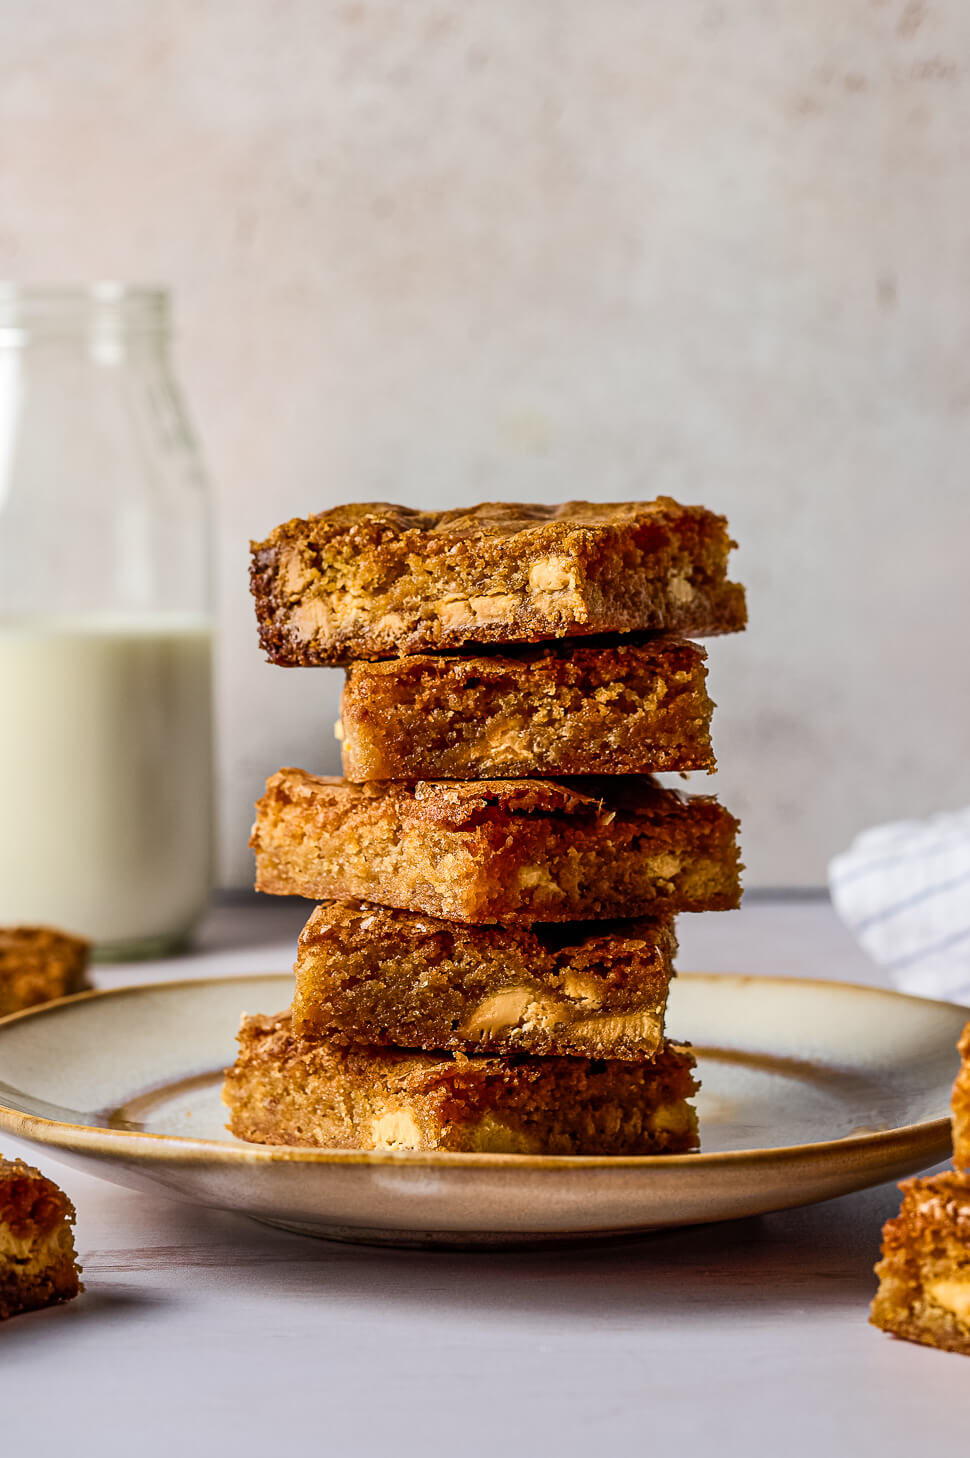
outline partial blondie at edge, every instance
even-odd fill
[[[81,1291],[72,1227],[76,1215],[72,1204],[55,1183],[21,1160],[9,1161],[0,1157],[0,1320],[72,1299]]]
[[[954,1162],[958,1168],[970,1173],[970,1022],[964,1030],[958,1046],[961,1057],[961,1066],[954,1085],[952,1097],[952,1109]]]
[[[294,1035],[288,1014],[244,1019],[239,1035],[240,1055],[225,1081],[223,1098],[230,1111],[229,1129],[238,1137],[254,1143],[349,1149],[576,1155],[636,1155],[689,1152],[697,1147],[697,1117],[688,1100],[696,1090],[689,1051],[668,1044],[648,1063],[573,1058],[488,1058],[365,1047],[342,1047]]]
[[[927,1178],[908,1180],[901,1187],[903,1198],[900,1214],[886,1223],[883,1233],[882,1258],[875,1270],[880,1282],[869,1316],[873,1324],[900,1338],[970,1356],[970,1176],[951,1171]]]
[[[347,671],[339,723],[344,773],[349,780],[532,777],[550,775],[635,774],[715,769],[709,731],[713,705],[706,691],[705,650],[693,642],[664,637],[640,641],[589,645],[582,641],[468,657],[419,655],[386,662],[352,664]]]
[[[690,636],[738,631],[747,622],[743,587],[726,579],[727,559],[733,544],[724,518],[700,506],[684,506],[665,496],[649,502],[606,505],[575,501],[559,506],[489,503],[465,510],[425,512],[386,503],[348,505],[279,525],[264,541],[252,544],[251,583],[263,649],[271,662],[289,666],[327,665],[460,648],[467,644],[507,644],[589,634],[660,631]]]
[[[296,1033],[342,1044],[396,1045],[408,1048],[488,1053],[643,1059],[654,1055],[662,1043],[665,1006],[676,945],[672,925],[666,921],[576,924],[532,928],[470,927],[446,920],[358,902],[317,906],[300,935],[292,1016]]]
[[[287,768],[272,776],[259,803],[251,840],[257,867],[256,890],[319,900],[362,900],[473,924],[516,924],[637,917],[736,907],[740,899],[737,820],[714,799],[662,788],[648,777],[620,776],[567,781],[535,780],[381,782],[359,785]]]
[[[0,928],[0,1016],[76,993],[85,987],[90,945],[87,941],[48,927],[25,927]]]

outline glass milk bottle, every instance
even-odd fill
[[[159,955],[184,944],[209,901],[212,873],[211,628],[207,504],[200,466],[168,363],[168,307],[165,292],[104,283],[79,289],[25,289],[0,283],[0,925],[48,924],[91,938],[101,959]]]

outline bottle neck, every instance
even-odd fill
[[[85,290],[23,290],[0,287],[0,616],[93,617],[139,613],[196,614],[208,610],[208,518],[198,457],[165,354],[167,302],[164,293],[101,285]]]
[[[168,294],[163,290],[105,282],[77,288],[27,288],[11,283],[0,283],[0,348],[22,348],[42,344],[76,348],[86,352],[164,352],[169,332]]]

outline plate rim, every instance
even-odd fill
[[[585,1169],[599,1172],[638,1169],[693,1169],[771,1165],[829,1159],[837,1153],[881,1155],[915,1140],[945,1151],[951,1145],[952,1129],[950,1116],[832,1139],[773,1147],[657,1155],[547,1155],[385,1150],[344,1150],[286,1145],[260,1145],[82,1124],[29,1114],[0,1101],[0,1129],[29,1142],[91,1155],[128,1156],[142,1162],[157,1163],[163,1155],[167,1164],[190,1165],[205,1163],[258,1166],[279,1164],[438,1167],[449,1165],[458,1169],[515,1169],[545,1172]],[[0,1043],[5,1029],[17,1023],[62,1012],[68,1006],[153,992],[217,986],[243,985],[275,979],[291,980],[290,971],[172,979],[92,989],[0,1017]],[[970,1009],[959,1004],[854,982],[749,973],[684,971],[677,978],[755,983],[790,988],[817,988],[908,1004],[918,1003],[948,1010],[970,1023]]]

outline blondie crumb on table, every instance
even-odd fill
[[[476,927],[370,904],[333,902],[317,907],[300,935],[292,1016],[297,1034],[326,1037],[333,1043],[387,1045],[420,1049],[638,1059],[650,1058],[662,1044],[665,1006],[676,945],[672,925],[665,921],[569,923],[534,928]]]
[[[358,785],[288,767],[270,778],[258,808],[251,843],[256,855],[258,891],[324,900],[365,900],[469,923],[517,924],[627,917],[732,908],[740,902],[737,820],[713,799],[661,788],[650,777],[617,776],[569,781],[535,780],[376,782]]]
[[[696,1115],[687,1101],[697,1088],[691,1072],[695,1062],[687,1050],[666,1044],[651,1062],[633,1062],[576,1058],[474,1057],[368,1047],[343,1047],[295,1036],[287,1014],[243,1019],[237,1063],[228,1071],[223,1097],[230,1110],[230,1130],[250,1142],[345,1149],[428,1150],[460,1152],[632,1155],[688,1152],[697,1146]]]
[[[530,642],[575,635],[651,630],[700,635],[740,630],[746,623],[744,590],[726,578],[727,557],[733,545],[723,516],[662,497],[652,502],[611,505],[573,502],[555,507],[494,502],[463,510],[421,511],[385,503],[347,505],[278,526],[266,540],[252,545],[251,583],[262,645],[270,661],[284,665],[323,665],[456,648],[465,644]]]
[[[22,1161],[10,1161],[0,1158],[0,1320],[71,1299],[81,1290],[72,1229],[75,1213],[73,1205],[56,1184]]]
[[[0,928],[0,1016],[75,993],[84,987],[90,949],[88,942],[47,927]]]
[[[901,1186],[903,1198],[900,1214],[884,1226],[882,1259],[875,1269],[881,1282],[871,1308],[871,1323],[906,1340],[970,1355],[970,1177],[956,1171],[908,1181]]]
[[[351,780],[527,777],[549,775],[630,774],[714,769],[709,730],[713,706],[705,689],[705,652],[697,643],[663,637],[633,643],[577,644],[572,639],[556,645],[468,657],[419,655],[388,662],[353,664],[347,671],[339,727],[345,776]]]
[[[970,1173],[970,1023],[968,1023],[958,1045],[961,1058],[961,1066],[953,1089],[952,1102],[954,1161],[958,1168]]]

